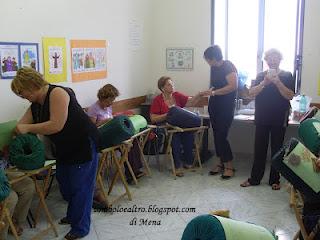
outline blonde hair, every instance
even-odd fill
[[[282,54],[278,49],[272,48],[268,50],[264,53],[264,59],[266,60],[272,56],[277,56],[281,61],[283,58]]]
[[[171,78],[167,76],[162,76],[158,81],[158,87],[161,92],[162,92],[162,88],[164,87],[167,82],[167,81],[171,80]]]
[[[48,82],[44,80],[43,76],[38,72],[32,68],[28,67],[23,67],[18,70],[16,75],[11,83],[11,89],[16,95],[20,95],[22,91],[26,90],[27,91],[31,91],[38,90],[45,86],[49,84]]]
[[[101,100],[109,98],[115,98],[119,96],[119,92],[118,89],[111,84],[106,84],[106,85],[99,89],[98,92],[97,96],[99,100]]]

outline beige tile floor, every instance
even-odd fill
[[[298,229],[293,212],[289,207],[289,195],[284,186],[280,191],[273,191],[267,184],[266,176],[259,187],[242,188],[238,185],[248,177],[251,169],[252,156],[237,156],[234,162],[237,170],[233,179],[223,180],[218,176],[207,176],[212,159],[204,165],[203,176],[196,172],[187,172],[184,177],[174,180],[167,169],[160,173],[153,164],[154,162],[151,158],[152,177],[143,177],[137,186],[130,186],[133,197],[132,201],[124,199],[118,203],[117,208],[129,208],[136,207],[145,208],[146,212],[130,213],[92,213],[92,222],[90,234],[82,239],[87,240],[130,240],[179,240],[187,223],[194,217],[201,214],[207,214],[210,210],[225,209],[230,209],[232,218],[238,220],[254,223],[276,231],[279,236],[279,240],[291,239]],[[54,185],[47,201],[49,207],[56,222],[64,216],[66,205],[60,196],[57,185]],[[185,212],[164,214],[154,213],[148,213],[149,206],[177,208],[194,208],[196,212]],[[62,239],[69,230],[68,226],[57,225],[60,237],[56,238],[51,234],[43,239]],[[38,230],[26,227],[21,239],[30,239]],[[147,226],[139,223],[150,220],[159,225]],[[41,220],[39,228],[46,225],[45,221]],[[137,221],[136,225],[129,225],[135,218]],[[268,168],[265,176],[269,174]]]

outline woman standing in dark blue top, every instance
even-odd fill
[[[255,98],[255,126],[256,124],[254,151],[254,161],[251,173],[251,177],[239,186],[246,187],[259,184],[264,175],[269,139],[271,136],[271,156],[278,152],[282,146],[288,121],[290,106],[290,101],[294,95],[295,83],[291,73],[279,69],[279,66],[282,59],[282,54],[276,49],[271,49],[265,52],[265,60],[267,63],[269,70],[259,73],[256,79],[255,84],[249,91],[249,95],[253,98]],[[280,190],[280,174],[271,166],[269,181],[269,185],[271,185],[273,190]]]
[[[16,128],[17,133],[21,134],[28,133],[40,134],[48,136],[55,146],[57,161],[56,175],[63,198],[68,202],[67,216],[60,220],[60,224],[71,224],[71,230],[64,238],[68,240],[74,240],[85,236],[90,232],[91,210],[97,165],[97,152],[98,132],[96,127],[82,109],[76,99],[75,95],[71,89],[48,84],[43,78],[42,75],[31,68],[21,68],[12,82],[11,87],[13,92],[19,96],[30,101],[31,105],[19,122]]]
[[[237,71],[234,65],[229,61],[223,60],[222,52],[219,46],[215,45],[206,49],[203,56],[211,68],[211,78],[210,85],[211,89],[207,92],[210,96],[208,108],[211,122],[213,127],[216,155],[219,157],[220,161],[208,174],[214,175],[222,172],[221,178],[228,179],[234,175],[234,170],[232,164],[233,156],[229,141],[227,139],[229,130],[234,117],[235,102],[237,86]]]

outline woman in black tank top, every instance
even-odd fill
[[[97,165],[97,155],[98,133],[97,129],[84,112],[78,103],[74,93],[71,89],[48,84],[43,78],[42,75],[31,68],[21,68],[12,82],[11,87],[12,91],[17,95],[30,101],[31,105],[18,123],[16,130],[17,134],[31,133],[45,135],[52,141],[56,148],[57,168],[56,174],[62,196],[69,204],[66,216],[59,223],[66,224],[71,224],[71,229],[64,239],[77,239],[85,236],[89,233],[90,227],[90,217]]]

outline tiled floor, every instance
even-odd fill
[[[192,218],[200,214],[207,214],[210,210],[225,209],[230,209],[232,218],[257,224],[276,231],[279,235],[279,240],[291,239],[298,228],[293,212],[289,207],[289,195],[284,186],[280,191],[273,191],[267,184],[266,176],[261,185],[256,187],[242,188],[238,185],[248,177],[252,162],[250,157],[238,156],[235,161],[236,172],[235,177],[229,180],[223,180],[218,176],[208,176],[207,173],[212,160],[204,166],[203,176],[196,172],[187,172],[184,177],[174,180],[168,171],[160,172],[152,166],[152,177],[143,177],[137,186],[129,186],[134,198],[131,202],[125,199],[119,202],[118,208],[131,208],[135,207],[145,208],[146,212],[130,213],[92,213],[92,222],[90,234],[82,239],[124,240],[179,240],[186,225]],[[66,205],[62,200],[55,184],[53,188],[47,200],[48,205],[56,222],[64,216]],[[181,208],[185,207],[195,208],[196,213],[172,213],[166,214],[148,213],[149,205],[159,207]],[[54,238],[52,234],[42,239],[62,239],[69,230],[68,226],[57,225],[60,237]],[[38,229],[31,229],[26,227],[21,239],[29,239],[36,233]],[[158,225],[149,226],[141,225],[141,221],[150,221]],[[47,224],[42,220],[38,228]],[[135,221],[137,224],[129,225]]]

